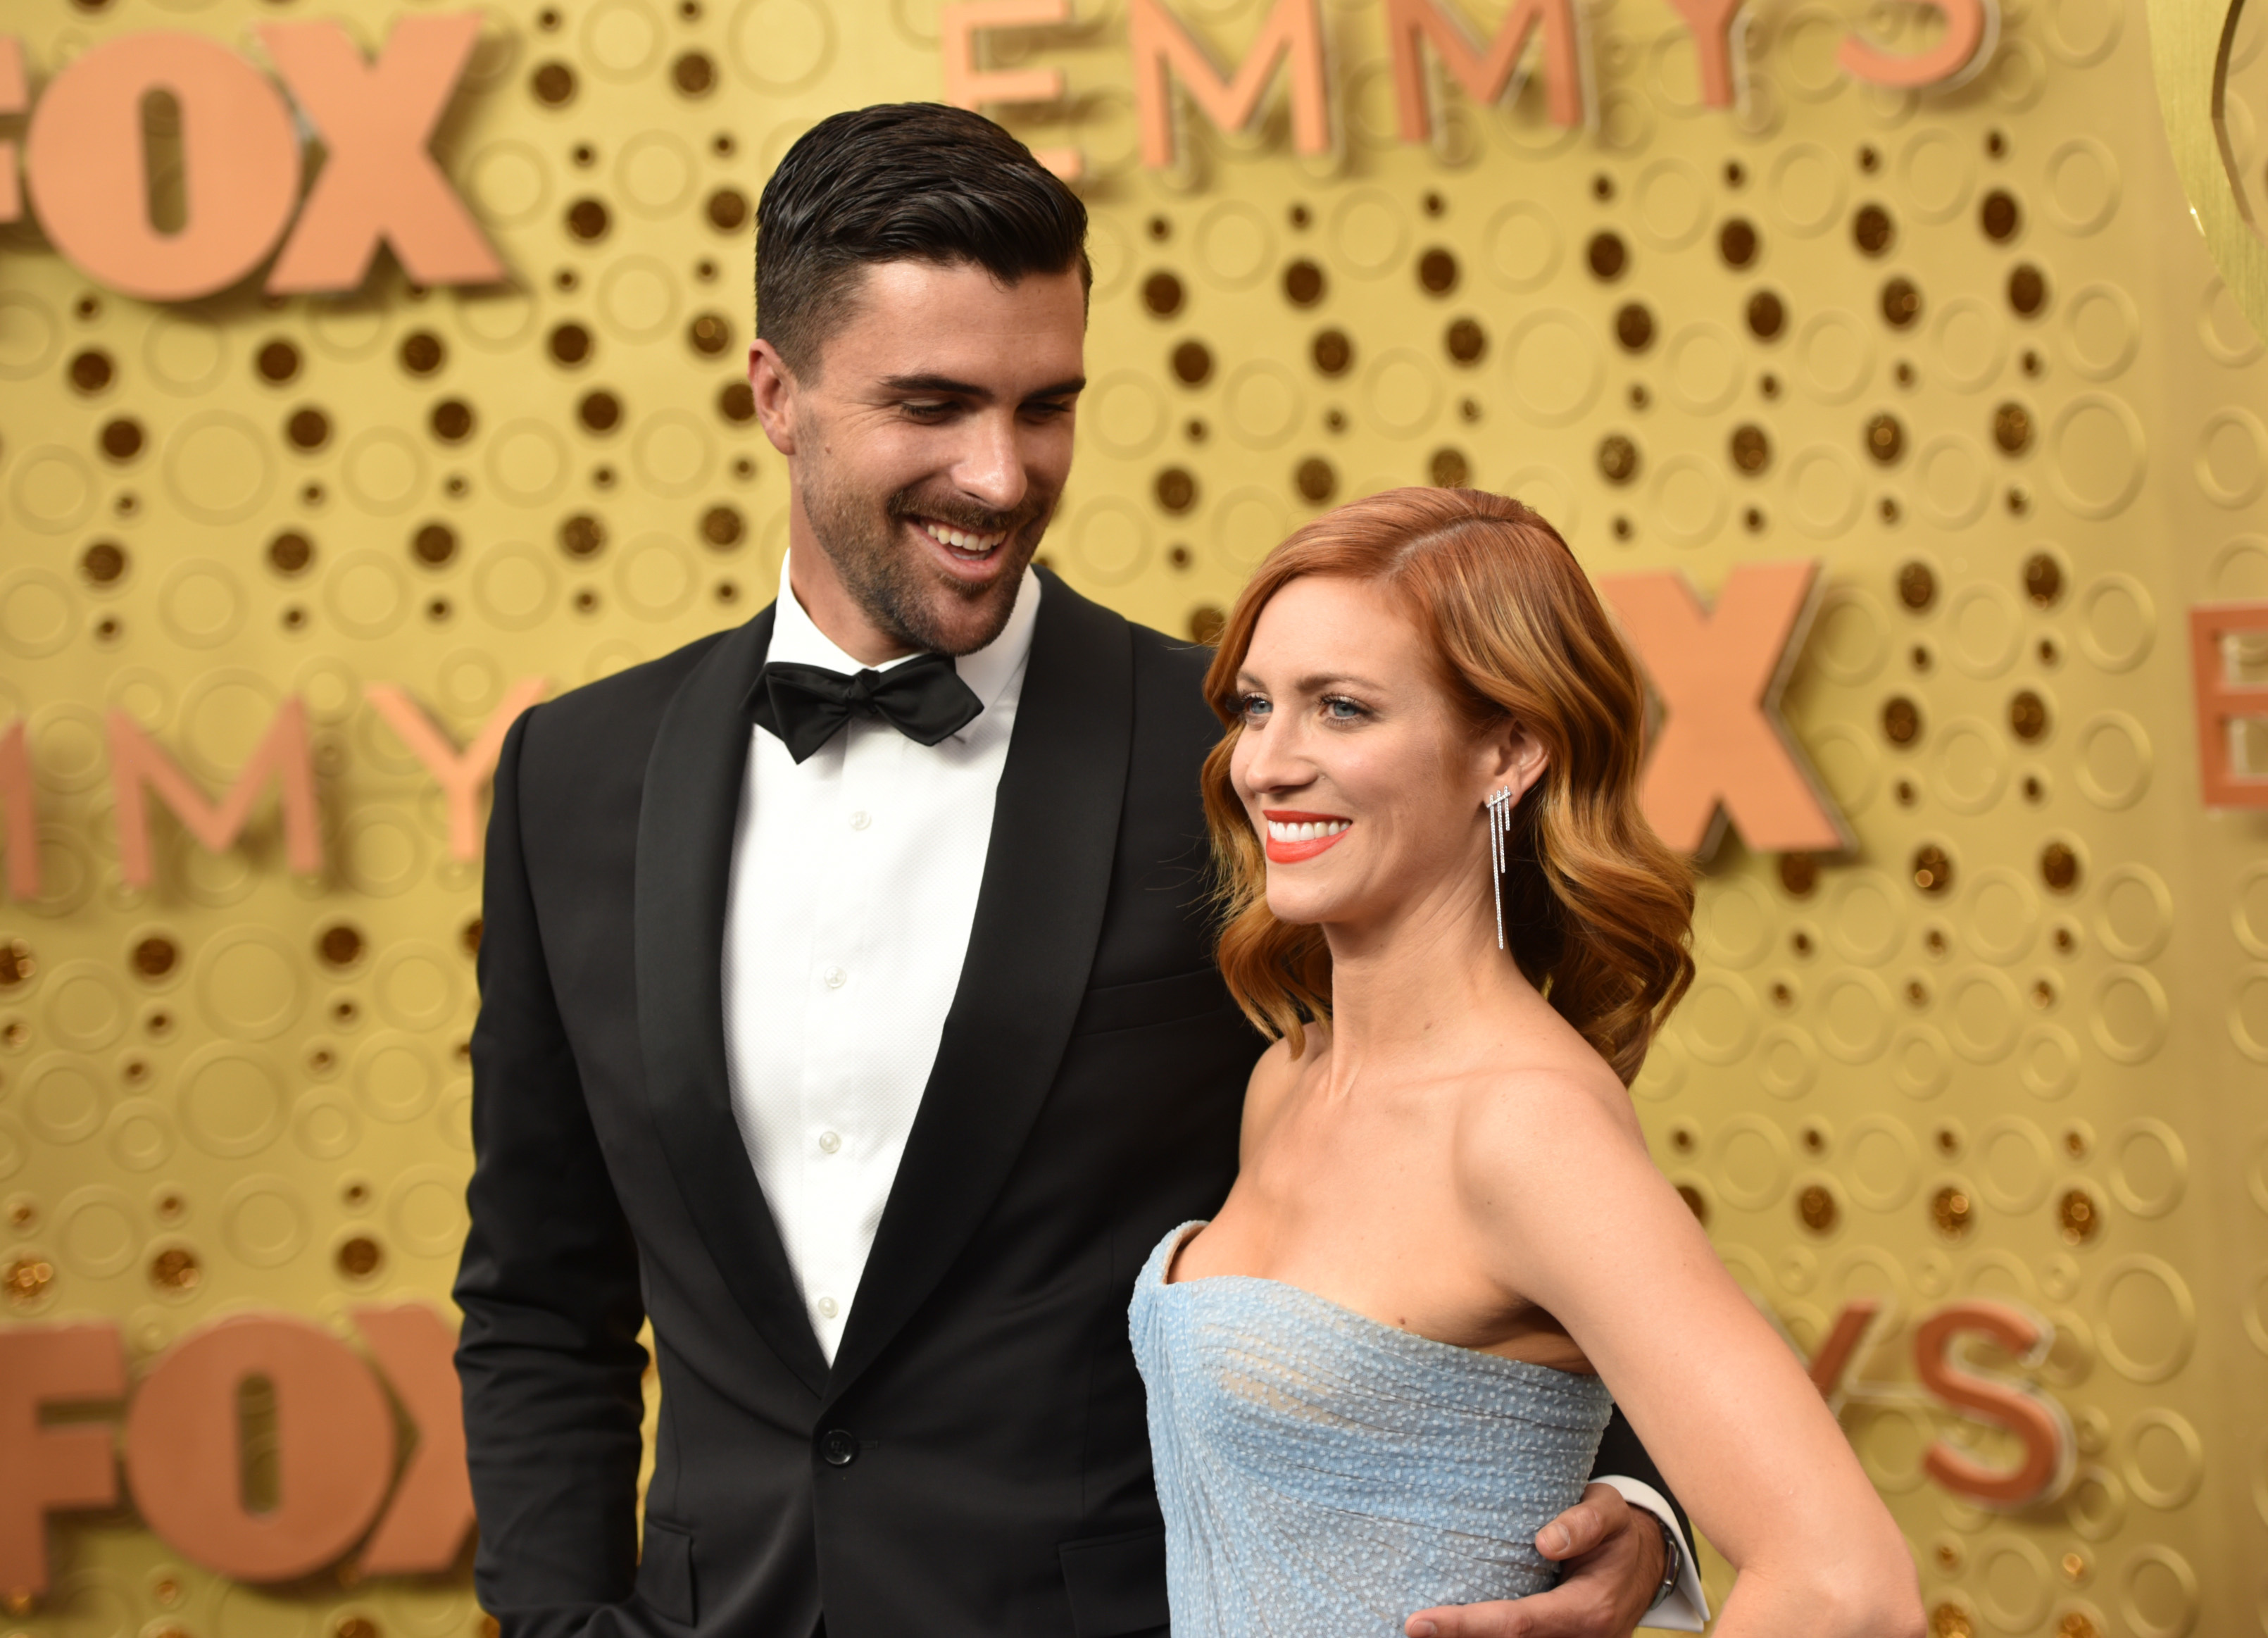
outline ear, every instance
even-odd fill
[[[797,454],[795,440],[796,407],[801,387],[772,343],[759,336],[751,343],[748,356],[748,375],[755,412],[767,439],[778,453],[790,457]]]
[[[1479,750],[1488,792],[1509,786],[1515,805],[1542,777],[1548,765],[1548,752],[1540,739],[1518,719],[1507,718],[1484,735]]]

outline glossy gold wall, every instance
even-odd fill
[[[1936,1634],[2179,1636],[2268,1625],[2268,820],[2201,808],[2183,611],[2198,601],[2268,598],[2263,347],[2218,282],[2171,171],[2136,0],[2011,3],[1991,66],[1948,93],[1863,89],[1834,60],[1852,26],[1918,41],[1920,9],[1756,0],[1741,110],[1700,107],[1689,35],[1654,0],[1588,5],[1596,129],[1555,129],[1535,85],[1505,109],[1449,107],[1433,148],[1398,144],[1379,5],[1328,0],[1339,151],[1297,159],[1279,104],[1245,136],[1189,122],[1179,171],[1138,168],[1123,0],[1078,0],[1071,26],[998,36],[992,63],[1063,67],[1071,100],[1012,127],[1086,151],[1097,276],[1079,466],[1047,551],[1071,584],[1161,628],[1202,632],[1270,543],[1329,501],[1402,483],[1466,482],[1521,494],[1560,524],[1594,572],[1673,567],[1709,594],[1742,560],[1818,557],[1830,589],[1789,687],[1788,719],[1859,840],[1848,858],[1714,857],[1701,896],[1702,977],[1637,1088],[1650,1138],[1737,1273],[1808,1351],[1852,1297],[1887,1298],[1892,1319],[1852,1371],[1843,1421],[1915,1546]],[[361,690],[399,682],[465,742],[520,678],[572,687],[746,617],[771,597],[785,532],[784,469],[746,418],[751,203],[785,146],[829,110],[941,92],[935,0],[600,0],[497,5],[436,147],[515,273],[508,290],[420,291],[385,261],[359,295],[146,306],[89,285],[22,223],[0,232],[0,719],[29,722],[46,896],[0,907],[0,1324],[115,1318],[138,1368],[204,1319],[245,1308],[342,1317],[374,1295],[445,1302],[461,1227],[479,869],[449,859],[441,795]],[[236,1587],[181,1561],[125,1514],[55,1521],[55,1589],[0,1631],[151,1638],[451,1638],[479,1627],[468,1574]],[[2005,1515],[1956,1499],[1919,1469],[1936,1438],[2005,1461],[2014,1446],[1918,1391],[1911,1362],[1914,1317],[1963,1295],[2028,1305],[2058,1328],[2036,1382],[2069,1413],[2080,1471],[2064,1496]],[[291,693],[312,712],[328,866],[318,881],[289,874],[271,798],[240,845],[216,855],[165,822],[154,888],[122,882],[101,714],[122,707],[217,793]],[[36,79],[115,33],[181,27],[249,48],[248,26],[307,0],[55,0],[10,10]],[[2260,187],[2268,61],[2258,28],[2238,35],[2230,121],[2245,187]],[[1257,0],[1189,0],[1181,13],[1233,58],[1258,26]],[[385,11],[345,18],[375,48]]]

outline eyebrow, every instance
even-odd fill
[[[1384,692],[1383,686],[1365,677],[1342,673],[1313,674],[1298,679],[1293,683],[1293,692],[1300,694],[1318,694],[1334,684]],[[1260,687],[1259,680],[1248,670],[1240,669],[1237,679],[1238,686]]]
[[[995,395],[989,388],[939,374],[913,374],[885,377],[882,385],[889,391],[905,393],[926,393],[962,397],[983,402],[993,402]],[[1044,387],[1024,395],[1022,402],[1069,396],[1080,393],[1087,383],[1083,376]]]

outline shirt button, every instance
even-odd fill
[[[824,981],[828,988],[839,990],[846,984],[848,976],[844,970],[838,967],[830,966],[824,971]]]
[[[819,1147],[823,1153],[832,1155],[837,1152],[841,1146],[840,1135],[831,1130],[822,1133],[818,1140]]]
[[[871,822],[871,815],[864,809],[853,813],[850,818],[850,827],[855,830],[862,831],[869,828]]]
[[[821,1317],[830,1320],[836,1317],[839,1308],[836,1301],[830,1296],[821,1296],[815,1305]]]

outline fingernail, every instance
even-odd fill
[[[1410,1638],[1435,1638],[1439,1629],[1436,1623],[1429,1620],[1412,1623],[1410,1631]]]
[[[1572,1546],[1572,1538],[1568,1531],[1563,1526],[1554,1526],[1552,1531],[1554,1550],[1564,1553]]]

